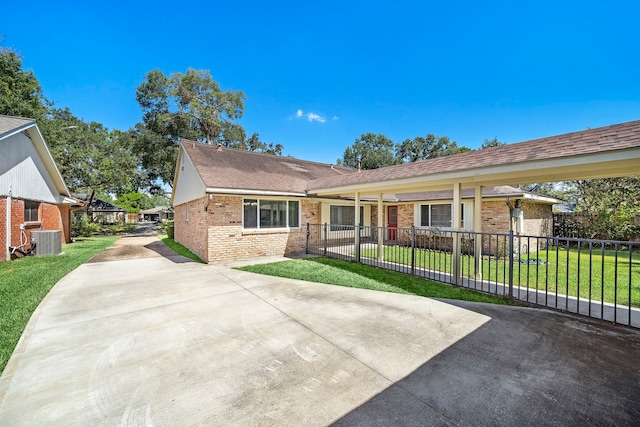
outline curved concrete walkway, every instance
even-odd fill
[[[234,270],[227,265],[202,265],[173,254],[155,237],[123,237],[116,244],[60,281],[37,309],[0,380],[0,425],[14,426],[55,425],[74,426],[293,425],[635,425],[640,421],[640,332],[542,310],[436,300],[267,277]]]

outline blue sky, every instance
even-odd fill
[[[418,1],[414,2],[338,1],[295,2],[139,1],[52,1],[10,2],[2,6],[1,45],[18,51],[23,57],[23,67],[34,71],[42,86],[46,97],[87,121],[97,121],[112,129],[126,130],[142,119],[134,92],[148,71],[185,72],[187,68],[208,69],[223,89],[243,90],[247,98],[244,117],[239,121],[249,133],[258,132],[263,141],[283,144],[285,155],[332,163],[364,132],[382,133],[396,142],[432,133],[476,149],[484,139],[496,138],[509,143],[640,119],[640,1],[546,1],[524,2],[490,1]]]

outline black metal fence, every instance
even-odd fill
[[[441,230],[434,228],[396,228],[361,226],[331,226],[327,224],[307,224],[306,253],[359,262],[504,297],[640,328],[640,242],[629,242],[572,238],[521,236],[510,233],[481,233]]]

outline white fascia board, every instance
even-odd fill
[[[230,194],[245,195],[268,196],[297,197],[306,197],[306,193],[286,192],[259,190],[241,189],[221,188],[207,187],[206,192],[208,194]]]
[[[36,122],[35,121],[31,121],[31,122],[25,124],[9,131],[4,134],[0,135],[0,140],[8,138],[16,134],[26,130],[30,128],[31,127],[36,126]]]
[[[554,182],[566,180],[584,179],[619,176],[635,170],[640,170],[640,148],[634,148],[607,152],[517,163],[473,169],[468,169],[450,172],[384,181],[379,181],[310,190],[310,194],[319,196],[337,194],[349,194],[357,192],[364,194],[383,192],[392,192],[398,194],[403,192],[428,191],[424,188],[438,188],[458,182],[468,185],[500,185],[533,182]],[[544,177],[554,177],[545,181]],[[515,178],[519,182],[513,182]]]

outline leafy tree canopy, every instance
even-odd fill
[[[587,214],[590,219],[588,230],[591,238],[598,238],[618,240],[628,240],[640,236],[640,225],[636,223],[640,215],[640,176],[630,176],[628,177],[587,180],[582,180],[574,182],[577,204],[576,209]]]
[[[352,146],[346,148],[343,155],[342,159],[338,159],[337,164],[354,168],[358,168],[358,161],[361,161],[361,169],[365,170],[372,169],[399,164],[399,160],[394,156],[394,149],[395,145],[393,141],[382,134],[366,133],[357,138]]]
[[[13,51],[4,47],[0,47],[0,113],[6,115],[29,118],[40,120],[46,116],[50,103],[44,96],[39,82],[32,71],[27,71],[22,69],[22,57]]]
[[[136,97],[143,111],[143,121],[148,129],[156,133],[172,138],[185,138],[215,145],[222,137],[231,120],[239,119],[243,115],[245,95],[239,91],[223,91],[212,78],[208,70],[196,70],[189,68],[186,73],[174,73],[169,76],[164,75],[161,70],[154,70],[148,73],[145,81],[137,88]]]
[[[494,139],[489,140],[485,138],[482,144],[481,145],[480,149],[482,149],[500,146],[507,144],[504,142],[499,141],[497,137],[492,138]]]
[[[122,194],[116,199],[115,204],[120,207],[125,209],[129,212],[134,213],[138,213],[142,210],[147,209],[154,207],[152,203],[151,198],[147,195],[143,193],[136,191],[131,191],[126,193]]]
[[[100,124],[95,122],[87,123],[73,115],[69,109],[51,109],[48,118],[42,122],[41,129],[55,159],[59,169],[69,188],[73,192],[86,192],[89,196],[89,201],[98,193],[105,193],[121,194],[129,188],[133,187],[137,188],[145,181],[145,176],[138,167],[138,159],[132,151],[129,139],[127,134],[119,131],[111,132]]]
[[[426,137],[419,136],[413,139],[406,139],[400,144],[396,145],[396,155],[399,160],[404,163],[412,162],[451,155],[469,151],[473,151],[468,147],[458,146],[456,142],[450,140],[447,136],[439,137],[432,134],[427,134]]]
[[[212,144],[221,144],[228,147],[282,155],[283,145],[261,142],[257,133],[248,138],[243,127],[234,121],[243,116],[245,94],[233,90],[223,91],[207,70],[196,70],[189,68],[186,73],[174,73],[168,76],[158,69],[148,73],[145,80],[137,89],[136,98],[143,111],[143,121],[130,131],[137,152],[141,159],[142,166],[146,169],[151,183],[161,181],[172,186],[175,163],[177,159],[177,144],[181,138]]]

